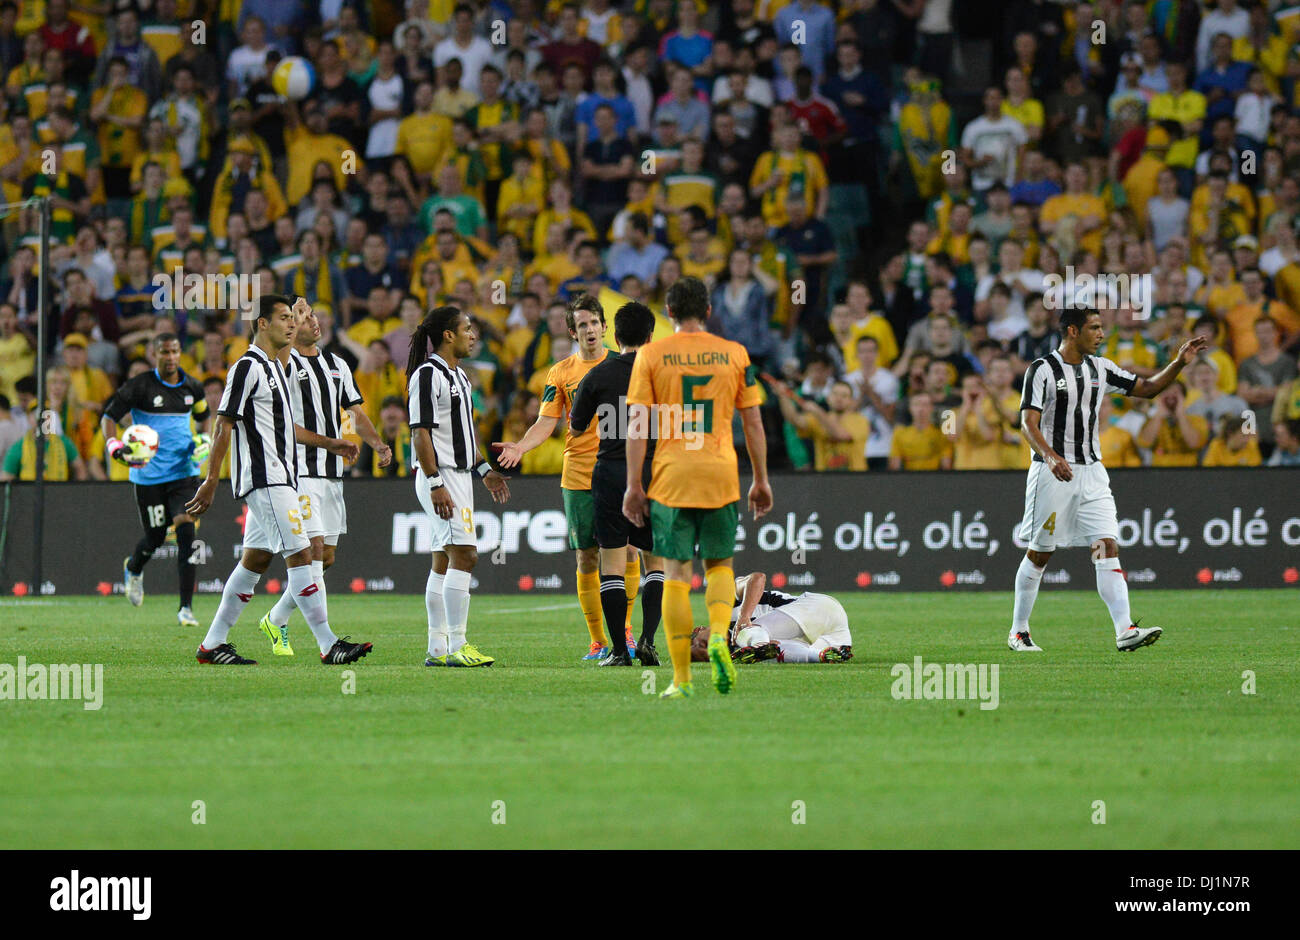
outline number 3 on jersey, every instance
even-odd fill
[[[305,494],[299,494],[300,510],[289,510],[287,514],[290,521],[294,524],[294,528],[291,530],[293,535],[301,535],[303,531],[303,522],[312,519],[312,510],[310,496]]]
[[[712,398],[697,397],[696,392],[709,384],[712,380],[713,376],[682,376],[682,398],[683,408],[682,433],[694,433],[711,434],[713,430],[714,403]]]

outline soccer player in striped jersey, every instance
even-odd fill
[[[364,402],[346,362],[336,354],[320,350],[317,346],[321,333],[320,323],[303,297],[293,307],[298,318],[294,342],[280,358],[288,373],[290,394],[295,417],[306,430],[331,438],[342,437],[350,423],[362,440],[376,452],[380,467],[390,464],[393,452],[381,439],[362,406]],[[297,444],[299,495],[301,511],[312,546],[312,576],[325,594],[323,574],[334,564],[339,537],[348,530],[342,482],[347,468],[343,458],[323,448],[312,447]],[[292,595],[286,591],[258,625],[271,642],[273,655],[293,656],[287,625],[296,606]]]
[[[1029,545],[1015,578],[1013,621],[1007,643],[1013,651],[1042,651],[1030,637],[1029,620],[1046,565],[1057,547],[1089,546],[1092,550],[1098,590],[1112,617],[1118,651],[1131,651],[1159,640],[1161,627],[1140,627],[1131,620],[1127,585],[1118,557],[1118,520],[1108,474],[1101,461],[1099,409],[1105,396],[1116,393],[1150,399],[1160,395],[1207,345],[1204,336],[1186,341],[1169,364],[1150,378],[1139,377],[1096,353],[1106,336],[1101,316],[1096,310],[1066,309],[1060,315],[1061,343],[1057,350],[1031,363],[1025,375],[1021,404],[1022,432],[1034,452],[1027,480],[1025,510],[1018,537]]]
[[[191,608],[196,578],[195,521],[183,508],[198,484],[198,472],[209,440],[192,434],[191,416],[205,432],[211,419],[201,383],[180,369],[181,342],[174,333],[161,333],[153,341],[158,367],[126,381],[106,404],[101,422],[108,455],[126,464],[126,449],[115,433],[120,423],[149,425],[158,433],[159,449],[144,467],[131,467],[130,476],[145,533],[124,563],[124,587],[127,598],[135,607],[143,603],[143,567],[164,543],[169,527],[175,527],[180,598],[177,619],[182,627],[199,627]]]
[[[768,587],[764,573],[755,572],[736,579],[729,641],[735,663],[752,663],[774,660],[784,663],[845,663],[853,658],[852,639],[845,610],[837,600],[829,595],[811,592],[792,595]],[[696,627],[692,639],[692,661],[708,662],[707,646],[709,627]]]
[[[739,510],[738,462],[732,435],[733,415],[739,410],[753,475],[747,502],[756,520],[771,509],[773,498],[767,475],[766,442],[759,412],[760,394],[745,347],[711,334],[704,328],[711,312],[707,289],[700,279],[686,275],[671,286],[666,299],[669,316],[677,323],[675,334],[639,348],[628,392],[627,487],[622,510],[639,527],[648,516],[652,527],[654,554],[666,560],[662,616],[675,678],[661,698],[684,698],[693,694],[690,667],[692,620],[689,592],[695,554],[704,560],[710,635],[707,647],[716,691],[725,695],[734,687],[736,675],[726,639],[735,592],[732,564]],[[649,491],[641,485],[652,408],[655,412],[658,430]]]
[[[591,427],[578,434],[570,426],[566,433],[561,484],[564,509],[569,532],[569,543],[576,553],[578,598],[589,631],[590,646],[583,660],[600,660],[613,651],[604,634],[600,596],[600,556],[595,534],[595,512],[591,484],[599,443],[598,431]],[[584,293],[570,303],[566,316],[568,331],[578,346],[575,353],[552,366],[547,376],[538,418],[518,442],[494,443],[500,466],[507,469],[517,466],[525,454],[548,439],[562,416],[568,419],[579,383],[593,369],[613,353],[603,345],[606,323],[603,306],[595,295]],[[629,619],[625,624],[625,643],[635,655],[635,642],[631,636],[630,611],[640,580],[640,563],[634,553],[625,568],[625,589],[628,600]]]
[[[433,553],[425,595],[428,624],[428,654],[424,665],[432,667],[489,667],[494,661],[466,639],[472,571],[478,560],[473,494],[474,475],[481,477],[495,501],[502,504],[509,499],[508,479],[483,459],[476,437],[471,385],[459,362],[472,354],[477,338],[471,317],[452,305],[432,309],[413,332],[407,370],[409,390],[408,407],[413,449],[419,466],[415,478],[416,496],[430,519]]]
[[[298,318],[286,297],[266,293],[259,298],[249,348],[230,370],[218,412],[206,477],[185,509],[196,517],[210,509],[219,480],[220,467],[234,437],[230,474],[234,497],[244,501],[247,509],[241,561],[227,580],[217,612],[195,656],[201,664],[256,665],[256,661],[243,658],[228,641],[229,632],[243,612],[275,554],[284,556],[288,570],[288,588],[318,643],[323,664],[351,663],[368,654],[373,645],[336,637],[329,626],[323,592],[312,576],[311,549],[297,487],[297,443],[323,448],[349,461],[357,459],[358,447],[351,442],[310,432],[296,423],[288,389],[289,379],[277,357],[294,341]]]

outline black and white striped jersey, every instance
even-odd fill
[[[1053,450],[1071,463],[1084,465],[1101,462],[1100,431],[1098,415],[1103,397],[1114,392],[1131,395],[1137,376],[1102,356],[1087,356],[1078,364],[1066,363],[1058,350],[1031,363],[1025,375],[1020,410],[1031,409],[1041,412],[1040,427],[1044,437]],[[1035,453],[1033,459],[1041,462],[1042,458]]]
[[[363,402],[349,366],[334,353],[322,352],[314,356],[304,354],[295,349],[291,352],[290,373],[294,413],[303,428],[326,437],[337,438],[342,437],[340,412]],[[299,476],[341,479],[345,474],[345,466],[342,458],[322,448],[297,444]]]
[[[796,600],[797,596],[788,594],[768,587],[762,594],[751,616],[751,621],[758,618],[770,611],[784,606]],[[742,598],[738,595],[734,601],[731,616],[731,622],[733,626],[737,621],[741,606]]]
[[[274,486],[297,487],[295,420],[291,399],[290,380],[278,361],[269,357],[257,345],[251,345],[229,371],[218,414],[233,421],[230,468],[232,488],[236,498],[243,498],[253,489]]]
[[[424,428],[430,432],[439,469],[472,470],[482,459],[476,440],[471,385],[464,371],[458,366],[453,370],[436,352],[418,368],[411,378],[408,396],[408,422],[411,429]]]

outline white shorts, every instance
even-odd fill
[[[310,501],[313,535],[322,535],[326,544],[337,545],[339,536],[347,533],[347,521],[342,480],[316,477],[299,477],[299,497],[306,495]]]
[[[773,640],[778,641],[785,639],[803,639],[810,643],[824,638],[830,646],[851,646],[852,642],[846,612],[840,603],[831,596],[813,592],[804,592],[792,602],[771,610],[754,620],[754,624],[765,628]]]
[[[1067,547],[1087,547],[1102,538],[1118,539],[1117,512],[1106,469],[1100,462],[1086,465],[1070,464],[1074,477],[1068,482],[1058,481],[1045,462],[1033,461],[1027,476],[1025,512],[1018,534],[1020,540],[1027,543],[1031,551],[1048,552]]]
[[[431,542],[432,550],[437,551],[448,545],[478,546],[473,515],[474,472],[451,469],[441,469],[440,475],[455,506],[451,519],[445,521],[436,514],[431,497],[427,477],[421,468],[417,468],[415,482],[417,497],[430,520]]]
[[[310,547],[311,520],[303,517],[303,505],[297,492],[290,486],[272,486],[251,490],[245,498],[247,510],[242,548],[263,550],[288,557]]]

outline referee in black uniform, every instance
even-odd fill
[[[664,578],[662,559],[651,554],[653,541],[648,519],[643,527],[634,527],[621,512],[626,486],[627,393],[638,348],[652,341],[655,324],[654,313],[642,303],[628,302],[619,309],[614,317],[615,337],[621,352],[608,357],[584,376],[576,392],[570,416],[571,433],[581,434],[595,419],[600,440],[591,486],[594,506],[594,536],[600,551],[601,605],[611,643],[611,655],[600,662],[600,666],[634,665],[624,641],[628,601],[624,582],[629,544],[642,552],[642,630],[636,646],[636,658],[644,665],[660,665],[653,643],[660,619]],[[649,485],[654,443],[651,433],[643,483]]]

